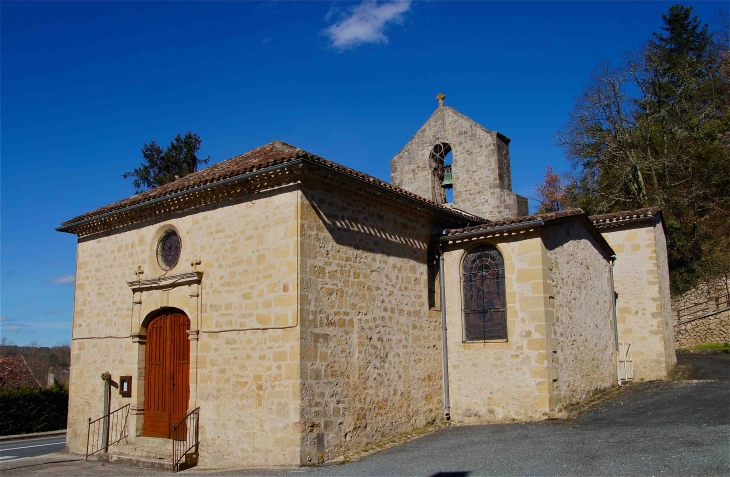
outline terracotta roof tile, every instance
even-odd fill
[[[78,216],[62,223],[61,230],[82,221],[118,211],[154,200],[177,194],[226,179],[274,166],[300,161],[325,167],[379,187],[469,220],[482,220],[476,216],[434,202],[380,180],[374,177],[309,153],[303,150],[277,140],[241,155],[223,161],[174,181]]]
[[[37,389],[42,387],[35,377],[22,356],[8,356],[6,357],[0,357],[0,389],[16,389],[22,387],[27,387]]]
[[[626,222],[652,218],[662,210],[658,207],[652,207],[629,211],[623,211],[612,213],[598,215],[594,215],[589,217],[592,223],[598,228],[605,228],[620,225]]]
[[[477,231],[493,229],[494,228],[540,220],[545,222],[561,218],[575,216],[584,214],[583,209],[569,209],[569,210],[539,214],[518,217],[496,221],[486,221],[482,224],[474,226],[458,229],[451,229],[446,231],[445,235],[455,235]]]

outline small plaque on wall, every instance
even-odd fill
[[[120,376],[119,390],[119,394],[123,397],[131,397],[132,389],[132,376]]]

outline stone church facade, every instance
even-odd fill
[[[391,163],[391,184],[277,141],[162,186],[66,221],[58,230],[78,235],[67,448],[71,453],[85,453],[89,420],[103,415],[103,372],[132,378],[129,394],[111,393],[111,410],[130,404],[127,439],[109,450],[115,457],[156,455],[151,449],[168,449],[171,426],[189,411],[199,407],[199,465],[221,467],[316,464],[342,456],[381,440],[448,418],[458,424],[541,419],[618,382],[620,357],[616,340],[632,342],[635,377],[663,378],[674,363],[664,235],[660,211],[589,218],[580,210],[527,216],[527,200],[511,192],[508,138],[483,127],[443,104]],[[446,203],[446,172],[451,174],[454,202]]]

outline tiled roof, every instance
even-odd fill
[[[465,233],[494,229],[494,228],[530,222],[539,220],[545,222],[561,218],[581,215],[585,215],[583,209],[569,209],[569,210],[524,216],[496,221],[486,221],[482,224],[474,226],[458,229],[452,229],[445,231],[445,235],[457,235]]]
[[[303,150],[277,140],[241,155],[226,160],[185,176],[177,180],[78,216],[62,223],[62,230],[79,222],[116,212],[151,201],[182,193],[231,178],[271,167],[300,161],[321,166],[428,205],[470,220],[480,220],[477,216],[449,208],[389,184],[374,177],[309,153]]]
[[[652,218],[662,210],[658,207],[651,207],[630,211],[624,211],[612,213],[591,216],[589,217],[592,223],[598,228],[605,228],[623,224],[623,223]]]
[[[463,239],[482,236],[478,232],[483,231],[485,236],[493,232],[499,232],[501,227],[524,224],[536,221],[540,221],[546,224],[560,219],[569,218],[574,218],[582,222],[586,230],[603,250],[607,259],[615,254],[613,250],[606,240],[592,223],[581,208],[567,210],[526,216],[519,217],[497,221],[488,221],[482,224],[464,228],[447,230],[441,239],[452,243],[456,243]],[[470,232],[476,232],[476,234],[470,234]]]
[[[27,387],[36,389],[42,387],[35,377],[22,356],[9,356],[7,357],[0,357],[0,389],[16,389],[22,387]]]

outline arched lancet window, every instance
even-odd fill
[[[447,194],[447,191],[451,191],[452,186],[451,155],[451,145],[445,142],[434,144],[430,154],[430,162],[433,173],[433,190],[431,199],[439,203],[443,203],[453,201],[452,194]],[[445,184],[445,175],[448,175],[449,179]]]
[[[464,341],[482,341],[502,339],[507,339],[505,287],[504,260],[499,251],[493,245],[482,245],[472,250],[467,254],[463,263],[464,310]]]

